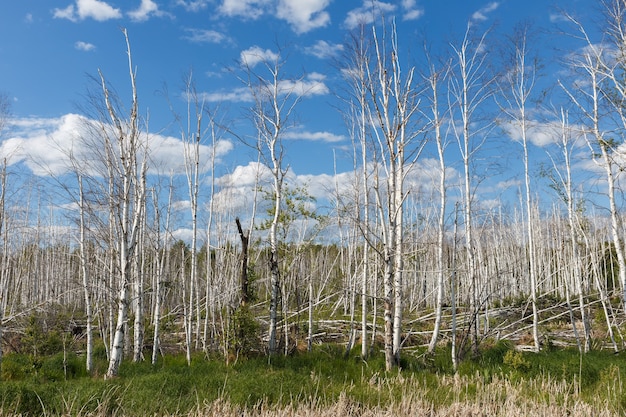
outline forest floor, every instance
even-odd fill
[[[434,355],[418,358],[407,356],[403,359],[401,371],[384,372],[384,356],[375,355],[365,360],[353,354],[346,356],[342,345],[319,345],[311,352],[244,359],[228,365],[220,358],[207,358],[198,353],[188,366],[184,355],[166,356],[156,364],[124,362],[118,378],[105,381],[99,372],[107,366],[99,357],[96,375],[86,375],[81,356],[56,354],[33,361],[24,355],[10,354],[3,359],[0,392],[0,416],[185,416],[189,417],[220,416],[309,416],[486,416],[623,416],[626,411],[626,389],[622,382],[626,373],[626,354],[594,351],[582,355],[572,349],[556,349],[535,353],[518,351],[509,343],[501,342],[482,349],[477,356],[462,361],[456,374],[452,372],[448,349],[440,348]]]
[[[195,352],[189,365],[181,348],[180,334],[170,331],[164,353],[156,363],[123,361],[118,378],[104,381],[103,376],[107,368],[106,351],[101,340],[96,345],[94,370],[90,375],[85,371],[83,337],[79,334],[57,332],[52,317],[30,317],[18,331],[5,333],[0,378],[0,416],[184,416],[193,417],[218,416],[282,416],[286,417],[359,416],[626,416],[626,352],[614,352],[606,326],[602,327],[602,316],[594,312],[591,352],[579,353],[568,310],[558,303],[543,307],[540,317],[551,317],[541,322],[542,351],[532,352],[531,324],[524,306],[493,308],[479,319],[481,333],[485,335],[477,352],[472,353],[466,344],[456,373],[453,369],[449,336],[445,331],[434,354],[428,354],[425,347],[431,332],[428,313],[406,323],[406,344],[399,369],[387,373],[379,338],[366,358],[361,357],[358,338],[352,350],[345,349],[351,324],[346,320],[319,320],[312,352],[306,352],[305,334],[292,335],[289,353],[268,356],[260,349],[253,349],[246,355]],[[576,331],[582,335],[580,320],[575,320]]]

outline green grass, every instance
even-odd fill
[[[257,357],[238,361],[228,366],[220,359],[207,360],[203,355],[194,356],[190,367],[183,356],[169,356],[160,359],[157,364],[123,362],[118,378],[105,382],[101,376],[88,376],[84,371],[83,358],[72,354],[64,358],[61,354],[35,359],[27,355],[7,355],[3,358],[0,388],[0,405],[4,413],[8,411],[25,415],[138,415],[184,415],[218,399],[227,401],[235,406],[252,409],[261,405],[284,407],[289,405],[314,403],[319,406],[330,406],[344,400],[358,408],[402,403],[404,398],[419,392],[419,400],[435,407],[444,407],[460,401],[502,401],[510,395],[505,389],[515,390],[527,400],[539,403],[566,405],[575,397],[592,405],[605,404],[617,413],[626,412],[626,391],[620,382],[626,373],[626,355],[595,351],[582,356],[575,350],[551,350],[539,353],[517,352],[507,342],[500,342],[483,349],[478,356],[462,361],[457,377],[453,375],[448,348],[441,348],[432,357],[419,352],[414,356],[405,355],[402,362],[403,370],[385,373],[382,354],[363,361],[357,354],[346,355],[342,346],[322,345],[310,353],[297,353],[291,356]],[[100,358],[95,368],[103,369],[107,364]]]

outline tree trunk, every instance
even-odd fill
[[[92,325],[93,321],[90,282],[87,264],[88,262],[88,255],[86,249],[86,239],[85,234],[86,230],[85,219],[85,206],[83,188],[83,180],[81,175],[78,176],[79,194],[79,206],[80,214],[79,237],[80,259],[85,305],[86,323],[86,336],[87,338],[85,363],[87,372],[91,373],[93,366],[93,334]]]

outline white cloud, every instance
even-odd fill
[[[79,41],[75,43],[75,48],[82,51],[91,51],[95,49],[96,48],[94,44],[89,43],[87,42]]]
[[[488,14],[496,10],[499,6],[499,2],[491,2],[486,6],[480,9],[472,14],[472,20],[477,21],[484,21],[488,19],[487,14]]]
[[[323,10],[330,4],[330,0],[279,0],[277,8],[276,15],[279,19],[283,19],[287,21],[295,32],[299,34],[306,33],[313,29],[326,26],[330,23],[330,17],[329,13]]]
[[[496,184],[495,188],[499,190],[507,190],[511,188],[518,189],[522,186],[522,181],[519,179],[509,179],[507,180],[501,181]]]
[[[184,29],[189,34],[183,38],[195,43],[215,43],[217,44],[227,42],[231,42],[230,38],[224,34],[217,31],[201,29],[189,28]]]
[[[85,118],[75,114],[68,114],[57,119],[33,119],[29,118],[9,121],[9,138],[3,141],[0,147],[0,156],[7,159],[10,165],[24,163],[35,175],[44,176],[52,174],[57,175],[67,171],[72,165],[69,156],[70,152],[75,154],[79,153],[77,141],[80,134],[85,132]]]
[[[64,18],[73,21],[84,20],[88,18],[91,18],[98,21],[105,21],[107,20],[121,18],[122,16],[120,9],[116,8],[101,0],[76,0],[75,4],[70,5],[64,9],[53,9],[53,16],[56,18]]]
[[[527,123],[527,128],[526,135],[529,142],[538,147],[545,147],[557,143],[561,140],[561,121],[552,121],[544,122],[529,120]],[[499,120],[500,125],[509,137],[511,139],[517,142],[522,142],[522,132],[519,124],[509,120]]]
[[[253,20],[258,18],[265,13],[266,9],[269,7],[271,2],[268,0],[223,0],[222,3],[218,8],[219,12],[227,16],[237,16],[246,19],[251,19]]]
[[[250,102],[254,101],[250,89],[246,87],[238,87],[228,91],[207,92],[200,94],[200,98],[205,101],[211,103],[234,102]]]
[[[69,171],[73,164],[70,155],[85,168],[91,167],[92,174],[97,175],[100,168],[102,147],[100,144],[102,139],[94,135],[91,126],[98,122],[76,114],[67,114],[59,118],[53,119],[23,118],[11,120],[8,125],[8,138],[0,144],[0,157],[7,158],[10,165],[22,163],[37,176],[60,175]],[[184,170],[183,144],[180,139],[168,136],[144,133],[140,136],[144,146],[149,149],[150,156],[149,173],[183,174]],[[213,148],[207,145],[201,145],[200,150],[201,159],[200,164],[203,174],[211,171],[210,161]],[[217,141],[215,152],[217,161],[233,149],[232,143],[225,140]]]
[[[270,184],[271,172],[265,165],[252,161],[244,166],[238,166],[230,173],[216,179],[216,185],[221,189],[213,196],[213,208],[219,213],[233,213],[237,214],[249,212],[254,200],[255,190],[259,185],[266,187]]]
[[[181,174],[185,173],[184,160],[184,145],[179,138],[154,134],[150,134],[147,138],[150,156],[150,160],[149,173],[156,174]],[[209,145],[201,144],[199,150],[200,158],[199,162],[200,174],[206,174],[211,172],[211,158],[213,151],[215,151],[216,163],[220,163],[222,158],[233,149],[233,143],[227,140],[218,140],[215,145],[215,150]]]
[[[343,49],[343,45],[339,44],[331,44],[323,40],[319,40],[318,42],[311,46],[305,48],[305,52],[318,58],[323,59],[335,56],[340,53]]]
[[[415,20],[422,16],[424,13],[423,9],[417,8],[415,0],[402,0],[402,4],[403,12],[402,20],[406,21],[411,20]]]
[[[299,96],[305,96],[324,95],[329,93],[329,89],[324,82],[325,76],[318,73],[312,73],[307,75],[305,79],[295,80],[284,80],[280,82],[279,89],[281,92],[288,93],[294,93]]]
[[[404,13],[403,16],[403,20],[407,21],[410,20],[415,20],[419,18],[424,14],[423,10],[419,9],[412,9],[414,10],[409,10]]]
[[[305,131],[295,130],[297,131],[289,131],[285,133],[285,139],[292,140],[316,141],[321,142],[333,143],[345,141],[346,137],[342,135],[337,135],[330,132],[323,131],[319,132],[315,132]]]
[[[345,26],[349,29],[353,29],[363,24],[369,24],[374,22],[375,17],[381,14],[386,14],[394,12],[396,10],[396,6],[392,4],[379,1],[364,0],[362,6],[349,11],[344,21]]]
[[[56,18],[67,19],[72,21],[76,21],[78,19],[75,15],[75,8],[73,4],[72,4],[63,9],[58,9],[58,8],[53,10],[53,17]]]
[[[271,177],[271,172],[269,168],[262,164],[251,160],[246,166],[237,166],[234,171],[221,177],[216,180],[216,184],[221,187],[255,187],[257,183],[268,183]]]
[[[263,49],[258,46],[253,46],[245,50],[240,53],[240,62],[241,64],[251,68],[262,62],[273,62],[279,59],[279,54],[274,52],[269,49]]]
[[[281,95],[292,94],[301,97],[307,97],[328,94],[330,90],[324,81],[326,76],[318,73],[310,73],[304,79],[292,80],[285,80],[279,81],[278,90]],[[225,90],[210,92],[204,92],[199,95],[201,99],[211,103],[230,102],[253,102],[254,98],[249,87],[237,87],[230,90]]]
[[[549,18],[549,19],[551,23],[564,22],[569,22],[569,20],[567,16],[565,14],[561,13],[550,13]]]
[[[135,10],[128,12],[128,16],[134,21],[138,22],[142,22],[148,20],[152,15],[159,17],[164,15],[164,12],[161,11],[156,3],[152,0],[141,0],[140,6]]]
[[[180,211],[189,210],[191,207],[191,201],[189,200],[181,200],[177,201],[172,202],[172,209],[175,211]]]
[[[327,26],[330,22],[330,14],[325,10],[332,0],[220,0],[216,11],[223,16],[240,18],[244,20],[255,20],[265,15],[269,15],[277,19],[286,21],[291,27],[293,31],[299,34],[305,33],[317,28]],[[189,10],[192,6],[196,10],[205,7],[205,2],[198,1],[194,2],[179,0],[177,4],[181,4]]]
[[[207,0],[188,0],[190,1],[182,0],[177,0],[176,5],[179,5],[183,7],[188,11],[193,12],[198,12],[208,7],[209,1]]]

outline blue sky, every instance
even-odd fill
[[[157,156],[165,171],[180,161],[179,144],[180,130],[164,96],[165,89],[176,111],[184,112],[182,93],[185,77],[192,71],[197,88],[210,105],[220,105],[234,129],[248,130],[243,114],[248,103],[242,91],[243,85],[231,71],[243,57],[275,53],[280,47],[287,56],[286,72],[307,82],[307,93],[297,111],[297,125],[287,134],[287,161],[293,174],[308,184],[318,198],[334,183],[334,174],[347,174],[352,168],[351,144],[336,94],[343,88],[338,63],[349,33],[359,21],[372,22],[372,4],[388,18],[395,18],[401,48],[406,54],[406,62],[419,68],[424,38],[440,53],[462,37],[469,21],[481,32],[490,28],[489,45],[495,45],[517,22],[530,21],[543,35],[537,49],[546,61],[547,72],[551,72],[559,55],[572,39],[555,34],[560,7],[586,19],[598,4],[591,0],[511,0],[489,1],[458,0],[242,0],[35,0],[5,2],[0,7],[0,89],[11,98],[12,123],[2,135],[3,143],[0,151],[6,153],[21,146],[19,160],[38,175],[46,175],[34,164],[28,165],[26,153],[53,163],[63,157],[50,143],[61,144],[76,131],[88,89],[95,88],[90,76],[97,76],[99,69],[124,100],[129,90],[125,43],[120,27],[128,29],[136,69],[141,111],[150,115],[150,129],[161,140]],[[223,183],[250,174],[245,170],[256,155],[226,134],[219,152],[219,167],[215,173]],[[497,178],[502,183],[519,178],[520,165]],[[492,153],[511,148],[509,138],[499,137]],[[544,150],[535,150],[539,158],[545,158]],[[554,83],[549,73],[544,85]],[[424,158],[435,157],[427,152]]]

